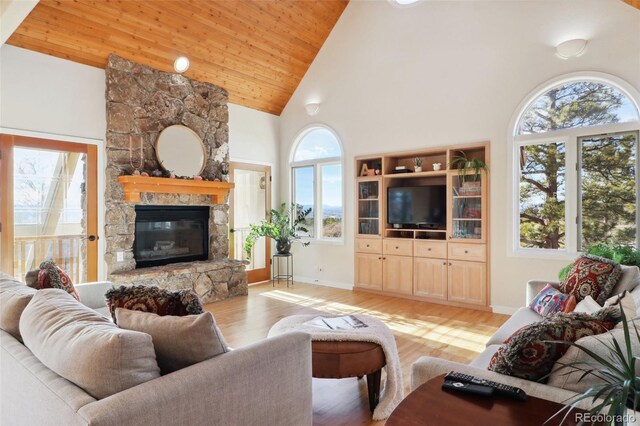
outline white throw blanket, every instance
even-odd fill
[[[302,324],[320,315],[295,315],[284,318],[273,325],[268,334],[271,337],[293,331],[297,331],[309,333],[314,341],[355,341],[372,342],[380,345],[384,352],[386,360],[386,379],[383,384],[379,403],[373,413],[373,420],[382,420],[388,417],[404,397],[404,389],[401,368],[395,340],[390,330],[382,321],[366,315],[353,315],[369,326],[350,330],[333,330]],[[339,315],[322,315],[328,317]]]

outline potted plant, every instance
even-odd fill
[[[414,164],[415,164],[414,168],[415,172],[422,172],[422,166],[421,168],[423,161],[420,157],[415,157],[414,160]]]
[[[457,169],[460,177],[463,183],[471,181],[476,183],[482,171],[489,172],[488,166],[483,159],[475,158],[468,158],[463,151],[460,156],[455,157],[451,159],[449,166],[452,169]],[[472,171],[474,173],[468,173]]]
[[[248,259],[251,259],[251,252],[255,244],[260,237],[268,237],[276,240],[276,249],[279,254],[288,254],[290,250],[292,243],[301,240],[299,233],[308,231],[306,224],[307,217],[311,211],[311,208],[304,209],[301,205],[293,204],[288,209],[286,203],[282,203],[278,210],[272,209],[269,215],[269,220],[264,220],[257,224],[250,225],[250,232],[245,241],[244,248]],[[309,242],[300,242],[304,246],[309,245]],[[290,213],[294,213],[294,217],[290,217]]]
[[[581,373],[580,380],[590,375],[600,378],[603,383],[592,386],[581,394],[571,398],[566,402],[564,407],[555,414],[552,418],[557,416],[566,411],[561,425],[579,401],[588,400],[592,401],[592,408],[588,411],[592,416],[603,415],[611,416],[607,424],[624,425],[629,409],[637,411],[640,407],[640,377],[636,376],[636,362],[640,360],[640,356],[633,352],[633,344],[630,340],[637,338],[640,342],[640,332],[634,321],[627,321],[624,311],[621,308],[621,317],[624,338],[619,341],[613,336],[611,343],[602,341],[609,351],[608,356],[602,356],[575,342],[570,343],[592,358],[586,362],[574,362],[563,365],[562,369],[566,368],[573,369]],[[629,322],[633,323],[633,334],[630,330]]]

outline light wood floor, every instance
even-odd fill
[[[508,317],[502,315],[372,294],[299,283],[287,289],[284,283],[274,288],[270,283],[249,286],[249,297],[239,297],[205,306],[213,314],[230,346],[240,347],[265,338],[272,325],[285,316],[310,313],[339,314],[365,313],[384,321],[391,329],[395,335],[400,357],[406,395],[409,391],[411,365],[419,356],[427,355],[467,363],[483,350],[486,341]],[[327,379],[313,379],[313,392],[314,425],[381,425],[385,422],[373,422],[368,407],[366,379],[349,378],[337,380]]]

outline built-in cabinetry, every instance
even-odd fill
[[[451,159],[464,155],[468,159],[479,158],[488,163],[488,143],[482,143],[427,150],[386,154],[356,158],[356,200],[355,289],[427,301],[485,309],[489,309],[488,251],[489,197],[488,175],[482,170],[478,175],[472,171],[462,175],[458,169],[450,169]],[[431,186],[446,187],[446,219],[434,224],[408,225],[388,223],[387,195],[389,188]],[[422,159],[422,171],[413,171],[415,157]],[[395,173],[397,166],[404,166],[412,172]],[[433,163],[440,163],[440,170],[434,170]]]

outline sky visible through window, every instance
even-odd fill
[[[637,110],[633,102],[621,92],[612,86],[602,83],[587,81],[577,81],[560,85],[551,89],[533,101],[523,114],[518,126],[517,135],[541,133],[570,128],[628,122],[635,121],[639,119]]]
[[[336,137],[328,130],[320,128],[307,133],[299,144],[294,155],[294,162],[340,157],[341,149]],[[324,216],[342,216],[342,172],[340,164],[322,165],[322,197]],[[295,197],[296,202],[306,207],[314,205],[314,194],[313,167],[304,168],[296,168]]]

